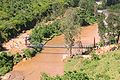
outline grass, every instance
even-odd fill
[[[102,56],[99,56],[100,59],[97,60],[92,58],[93,59],[85,59],[78,57],[74,57],[73,59],[69,59],[67,63],[66,61],[65,67],[65,71],[73,71],[75,70],[80,72],[84,72],[88,74],[88,75],[96,80],[119,80],[120,78],[120,50],[116,50],[118,51],[109,52],[106,54]]]

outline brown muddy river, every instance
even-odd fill
[[[23,61],[18,64],[14,67],[13,71],[19,71],[23,73],[23,76],[25,76],[25,80],[40,80],[40,74],[44,72],[51,75],[57,75],[55,74],[62,75],[64,72],[64,64],[62,60],[62,56],[65,51],[65,49],[61,49],[57,48],[58,49],[52,49],[48,48],[46,49],[45,49],[39,54],[32,58],[31,60]],[[64,39],[63,35],[59,36],[58,36],[49,41],[47,44],[51,44],[55,45],[53,44],[57,45],[64,44]]]
[[[43,49],[41,53],[37,55],[30,60],[24,61],[22,61],[15,66],[14,67],[13,71],[11,72],[14,73],[16,71],[20,73],[21,73],[22,76],[24,76],[24,80],[40,80],[40,74],[44,72],[45,73],[49,74],[53,76],[56,75],[60,75],[64,74],[64,63],[62,59],[64,54],[66,53],[66,49],[56,48],[45,48],[47,49]],[[99,42],[100,38],[98,34],[98,29],[97,24],[96,24],[86,27],[83,28],[80,35],[78,36],[81,36],[81,40],[83,44],[93,44],[94,40],[94,36],[96,40],[96,43]],[[65,44],[64,39],[64,35],[59,35],[61,36],[57,36],[52,39],[53,40],[48,41],[47,45],[63,45]],[[77,39],[76,40],[77,42]]]

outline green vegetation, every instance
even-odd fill
[[[104,2],[103,4],[97,7],[97,8],[102,9],[108,9],[109,13],[109,15],[106,21],[108,24],[107,28],[102,20],[106,17],[102,14],[96,14],[95,5],[95,0],[9,0],[11,1],[5,0],[0,0],[0,49],[1,51],[2,47],[1,43],[5,42],[14,37],[20,34],[23,30],[27,30],[33,28],[32,33],[30,36],[30,40],[31,44],[44,44],[49,40],[55,36],[63,33],[65,36],[66,43],[69,47],[71,53],[72,49],[71,47],[74,43],[74,35],[77,34],[77,30],[78,26],[83,26],[87,25],[92,24],[97,20],[99,27],[99,32],[102,39],[100,45],[103,46],[104,40],[108,38],[108,42],[112,44],[118,42],[120,34],[120,18],[119,14],[120,10],[120,0],[103,0]],[[68,61],[65,65],[65,69],[67,72],[62,76],[51,77],[45,74],[43,74],[42,78],[41,76],[42,80],[95,80],[118,80],[120,75],[120,68],[119,61],[120,56],[119,52],[120,50],[113,52],[109,52],[111,53],[100,57],[94,54],[93,53],[92,58],[91,60],[78,57],[74,57],[73,59],[68,60]],[[24,58],[31,58],[35,56],[41,49],[35,48],[33,49],[25,49],[22,54],[18,53],[14,55],[9,55],[8,53],[4,52],[0,52],[0,76],[12,70],[13,66],[19,62]],[[56,20],[56,16],[57,18],[58,16],[62,16],[62,20]],[[50,24],[44,24],[50,21],[54,21]]]
[[[120,0],[107,0],[107,1],[106,5],[109,6],[118,4],[120,1]]]
[[[77,13],[77,9],[73,8],[71,8],[66,11],[67,16],[64,17],[61,21],[61,28],[63,35],[64,33],[65,39],[65,43],[67,47],[70,52],[71,53],[69,53],[71,57],[72,55],[72,47],[74,44],[75,39],[75,35],[78,34],[78,30],[79,26],[80,26],[78,22],[79,20]]]
[[[65,76],[59,77],[61,76],[51,77],[45,74],[42,75],[41,80],[93,80],[93,79],[89,77],[86,73],[79,72],[79,73],[75,71],[71,72],[67,72],[63,75]]]
[[[95,80],[119,80],[120,73],[119,68],[120,64],[119,66],[120,58],[120,50],[117,51],[109,52],[102,56],[98,56],[94,54],[95,55],[91,58],[93,59],[83,59],[79,57],[75,57],[75,58],[68,60],[70,61],[66,63],[65,66],[65,71],[72,71],[77,70],[79,74],[79,72],[81,72],[85,73]]]
[[[118,43],[120,34],[120,26],[119,21],[120,23],[119,19],[119,15],[120,7],[119,9],[120,5],[120,1],[118,0],[107,0],[107,2],[104,0],[106,3],[104,3],[105,5],[104,4],[105,8],[103,8],[107,10],[107,12],[103,12],[104,14],[99,14],[98,14],[97,18],[98,16],[98,22],[97,20],[99,27],[99,33],[102,39],[103,45],[104,43],[107,44],[105,43],[110,44]],[[104,15],[105,14],[109,14],[107,15],[109,16]],[[105,22],[106,20],[106,24]]]
[[[93,10],[93,5],[92,8],[90,5],[92,4],[93,4],[94,0],[91,1],[86,0],[86,1],[82,0],[81,1],[79,0],[25,0],[27,1],[21,0],[11,0],[9,1],[5,0],[1,0],[0,3],[0,43],[1,43],[5,42],[12,38],[13,38],[18,35],[24,30],[30,29],[33,28],[33,29],[32,33],[30,36],[30,42],[33,44],[38,44],[47,42],[50,39],[56,35],[63,33],[63,31],[61,28],[61,24],[62,20],[66,21],[67,26],[65,29],[66,34],[69,29],[71,32],[72,28],[74,33],[75,30],[76,24],[81,23],[80,25],[86,25],[86,23],[90,24],[94,22],[95,20],[96,19],[92,16],[94,15],[92,11],[89,10]],[[0,64],[2,67],[0,71],[1,73],[1,75],[3,75],[9,71],[12,70],[13,65],[17,64],[19,62],[24,58],[30,58],[36,55],[36,53],[40,51],[41,49],[36,48],[31,50],[27,49],[24,50],[23,53],[18,53],[14,55],[7,55],[8,54],[3,52],[1,53],[7,54],[5,55],[12,58],[8,59],[9,61],[6,60],[5,58],[6,62],[11,61],[10,66],[4,66],[3,64]],[[67,16],[64,19],[63,14],[66,12],[64,11],[68,8],[70,8],[72,13],[71,17]],[[49,21],[53,21],[53,23],[51,24],[46,25],[43,23],[41,22],[47,22]],[[62,15],[63,19],[59,20],[55,20],[56,16],[57,17]],[[72,20],[72,24],[69,28],[69,26],[71,22],[70,20]],[[84,5],[90,4],[91,4],[87,6],[84,7]],[[0,48],[2,49],[2,45],[0,44]],[[4,63],[4,60],[1,60],[1,63],[3,62]],[[3,56],[2,56],[1,59],[5,57]],[[8,68],[6,70],[6,67],[10,67]],[[69,7],[74,7],[74,9],[72,8]],[[88,4],[87,1],[90,2]],[[90,9],[88,8],[86,7],[90,7]],[[73,13],[72,11],[73,9]],[[73,27],[74,25],[75,27]],[[32,27],[36,27],[34,28]],[[72,19],[73,18],[75,19]],[[36,24],[37,23],[39,24]]]
[[[45,74],[42,75],[41,79],[44,80],[74,80],[72,79],[77,80],[119,80],[120,72],[120,67],[119,69],[120,65],[119,63],[120,61],[120,56],[119,52],[120,50],[117,51],[109,52],[104,55],[100,56],[99,56],[95,54],[93,54],[91,59],[84,59],[78,56],[73,57],[75,58],[70,59],[69,58],[67,63],[66,61],[65,67],[65,71],[66,71],[64,75],[62,76],[51,77]]]
[[[94,6],[95,4],[95,0],[80,0],[79,4],[79,8],[80,8],[78,15],[79,13],[80,22],[81,26],[92,24],[96,21],[95,14]]]
[[[66,61],[65,67],[65,71],[66,71],[64,75],[63,76],[59,76],[51,77],[45,74],[42,75],[41,79],[44,80],[119,80],[120,74],[120,63],[119,65],[120,59],[120,50],[116,50],[118,51],[109,52],[104,55],[100,56],[96,55],[97,54],[92,54],[92,58],[90,59],[84,59],[79,56],[75,56],[74,58],[70,59],[69,58],[67,63]]]
[[[35,56],[37,52],[35,49],[25,49],[23,52],[23,57],[26,58],[31,58]]]
[[[19,62],[24,58],[28,59],[31,58],[37,54],[38,50],[39,49],[26,49],[22,52],[24,53],[16,53],[15,55],[11,55],[11,53],[5,52],[0,52],[0,76],[1,76],[12,70],[13,66],[17,64]]]
[[[13,56],[4,52],[0,52],[0,76],[3,75],[8,72],[12,70],[13,64]]]
[[[44,17],[49,16],[52,14],[54,14],[54,16],[56,16],[61,15],[64,11],[63,12],[64,8],[63,8],[66,2],[67,4],[67,1],[65,0],[24,0],[26,1],[22,0],[11,0],[9,1],[5,0],[1,0],[0,3],[0,15],[1,13],[0,18],[0,38],[1,42],[7,41],[12,37],[16,36],[17,35],[22,31],[28,29],[33,28],[36,23],[38,20],[42,20]]]
[[[49,41],[47,40],[51,38],[55,35],[56,35],[60,34],[60,27],[59,23],[60,25],[59,20],[57,20],[51,24],[47,25],[40,23],[37,25],[36,26],[33,30],[31,35],[30,38],[30,42],[33,44],[37,44],[44,43],[44,41]]]
[[[120,34],[120,19],[119,15],[111,14],[110,13],[108,19],[107,17],[107,22],[109,26],[109,28],[107,29],[108,33],[107,31],[109,38],[110,42],[113,43],[118,43],[119,38]]]
[[[0,15],[0,39],[2,43],[9,40],[9,39],[14,37],[18,35],[20,35],[18,34],[24,30],[33,28],[36,24],[36,22],[43,21],[41,20],[46,19],[46,21],[52,20],[56,18],[56,16],[63,15],[64,12],[66,8],[71,7],[78,7],[80,5],[81,10],[84,14],[81,15],[82,20],[87,19],[85,22],[89,23],[90,22],[94,22],[94,18],[92,18],[93,16],[93,12],[89,10],[93,10],[93,5],[91,8],[91,4],[92,6],[94,0],[91,1],[87,0],[86,1],[85,4],[82,5],[83,2],[79,0],[26,0],[28,1],[20,0],[13,0],[9,1],[5,0],[1,0],[0,3]],[[84,7],[84,9],[81,8],[84,6],[89,4],[89,6]],[[90,7],[90,9],[88,8],[86,7]],[[89,2],[90,3],[86,3],[87,2]],[[83,20],[83,24],[84,22]],[[87,11],[89,12],[86,12]],[[82,17],[83,16],[85,17]]]
[[[24,58],[18,53],[16,53],[13,58],[13,63],[16,64],[22,60]]]

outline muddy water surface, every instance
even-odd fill
[[[65,52],[65,49],[58,49],[60,48],[56,49],[57,48],[53,49],[48,48],[46,49],[45,49],[39,54],[34,57],[30,60],[20,62],[19,64],[14,67],[13,71],[19,71],[23,73],[23,76],[25,76],[25,80],[40,80],[40,75],[43,71],[44,72],[51,75],[57,75],[55,74],[62,75],[64,72],[64,64],[62,60],[62,56]],[[56,44],[60,45],[62,44],[63,46],[64,42],[64,36],[62,35],[60,36],[58,36],[49,41],[46,45],[50,44],[55,45],[53,44],[58,45]]]
[[[16,71],[21,73],[22,75],[23,77],[24,75],[24,80],[40,80],[40,74],[44,72],[53,76],[59,74],[57,75],[62,75],[64,72],[64,64],[62,60],[63,56],[66,52],[66,49],[55,48],[49,49],[51,48],[47,48],[43,49],[41,53],[37,55],[30,60],[24,61],[22,61],[15,66],[14,67],[13,71],[12,72],[14,73]],[[79,35],[81,38],[82,43],[85,44],[93,44],[94,42],[94,36],[96,40],[96,42],[99,42],[100,38],[98,34],[98,29],[97,24],[95,24],[87,27],[85,27],[81,30],[81,34]],[[65,41],[64,40],[64,35],[59,35],[61,36],[54,37],[52,40],[48,41],[49,42],[45,45],[64,45]],[[76,39],[76,41],[78,40],[80,39]]]

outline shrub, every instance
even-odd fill
[[[13,56],[9,55],[5,52],[0,52],[0,75],[3,75],[8,72],[12,70],[13,64]]]
[[[74,71],[73,72],[69,72],[65,73],[64,77],[63,75],[63,80],[74,80],[72,79],[76,80],[80,79],[81,80],[90,80],[90,77],[85,73]]]
[[[35,51],[30,49],[26,49],[22,52],[24,53],[24,57],[27,58],[33,58],[31,57],[35,56]]]
[[[66,73],[62,76],[59,76],[51,77],[46,74],[43,74],[41,78],[41,80],[93,80],[93,79],[89,77],[86,73],[74,71],[72,72],[64,72]]]
[[[33,44],[38,44],[42,43],[43,39],[43,35],[41,33],[41,29],[43,28],[40,27],[36,27],[38,28],[33,29],[32,34],[30,36],[30,42]]]
[[[110,80],[110,77],[107,75],[103,75],[99,74],[95,76],[95,80]]]
[[[16,64],[22,60],[24,58],[18,53],[17,52],[14,56],[13,60],[14,64]]]
[[[0,68],[0,75],[3,75],[12,70],[12,68],[10,67],[6,67],[4,66]]]
[[[50,38],[53,33],[52,32],[49,27],[46,27],[42,29],[42,32],[43,38]]]
[[[41,23],[36,26],[33,30],[31,35],[30,36],[30,42],[33,44],[37,45],[42,43],[46,40],[48,39],[46,38],[50,38],[54,36],[55,35],[60,34],[60,28],[59,21],[56,21],[51,24],[49,25],[44,25]]]
[[[93,53],[92,55],[92,59],[95,60],[100,60],[100,59],[99,55]]]

